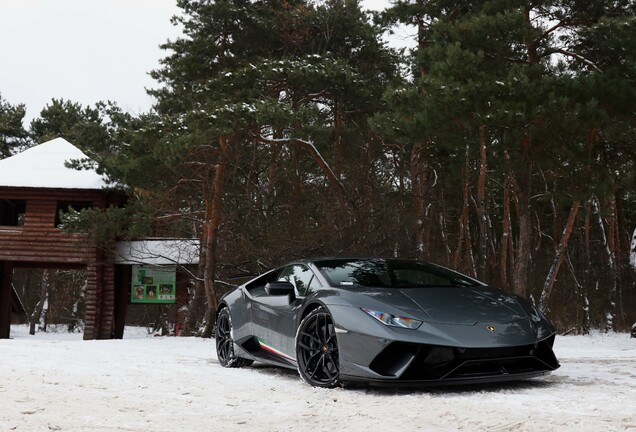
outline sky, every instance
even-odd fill
[[[87,105],[103,100],[114,100],[123,108],[134,113],[146,111],[152,104],[144,89],[155,85],[147,73],[159,66],[158,60],[165,55],[158,45],[179,35],[179,30],[170,24],[170,17],[179,11],[174,0],[0,0],[0,95],[12,104],[23,103],[27,106],[27,120],[37,117],[42,108],[54,98],[62,98]]]
[[[170,23],[170,18],[180,12],[175,0],[0,0],[0,96],[11,104],[25,103],[27,110],[25,121],[27,126],[54,97],[93,106],[98,101],[114,100],[124,110],[136,114],[149,110],[153,101],[146,93],[146,88],[154,88],[157,84],[147,73],[159,67],[159,60],[167,55],[158,45],[179,37],[181,31]],[[363,0],[364,7],[376,10],[384,8],[390,0]]]

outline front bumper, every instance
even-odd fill
[[[363,381],[372,383],[432,385],[495,382],[527,379],[546,374],[560,366],[553,352],[554,334],[542,340],[537,340],[528,321],[504,324],[495,323],[499,332],[490,334],[482,329],[485,325],[479,323],[474,326],[434,325],[427,324],[416,330],[392,328],[370,320],[348,320],[352,315],[350,309],[340,314],[336,311],[332,312],[336,323],[340,360],[340,374],[344,381]]]

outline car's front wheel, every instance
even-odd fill
[[[215,335],[217,356],[220,364],[224,367],[232,368],[250,366],[254,361],[235,356],[234,343],[232,335],[232,323],[229,308],[225,307],[217,314],[217,322]]]
[[[335,328],[332,317],[324,307],[320,307],[310,312],[301,322],[297,331],[296,340],[296,351],[298,370],[303,380],[313,386],[330,388],[338,385],[340,381],[339,364],[339,354]]]

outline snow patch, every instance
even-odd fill
[[[243,369],[225,369],[216,360],[214,339],[175,337],[148,337],[146,330],[127,327],[122,340],[83,341],[80,334],[38,334],[29,337],[27,326],[12,326],[12,339],[0,341],[3,365],[0,369],[0,430],[33,431],[61,430],[66,431],[174,431],[270,431],[397,430],[466,431],[538,431],[555,430],[588,432],[632,430],[636,424],[636,341],[624,333],[607,335],[597,332],[589,336],[556,337],[555,352],[563,366],[548,376],[519,383],[425,389],[366,388],[360,387],[329,389],[312,388],[303,382],[295,371],[257,364]]]
[[[0,187],[23,187],[77,189],[87,189],[91,190],[102,189],[108,186],[106,177],[97,173],[95,169],[86,169],[78,170],[66,167],[65,163],[74,160],[90,160],[87,155],[63,138],[57,138],[28,149],[16,155],[0,160]]]

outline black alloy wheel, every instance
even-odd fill
[[[233,368],[242,367],[251,365],[253,361],[235,356],[234,350],[234,342],[232,336],[232,324],[229,309],[226,307],[221,310],[217,316],[216,332],[215,333],[217,356],[220,364],[224,367]]]
[[[299,373],[303,380],[313,386],[330,388],[339,385],[339,355],[335,327],[331,316],[325,308],[320,307],[310,312],[301,322],[297,332],[296,341],[296,354]]]

